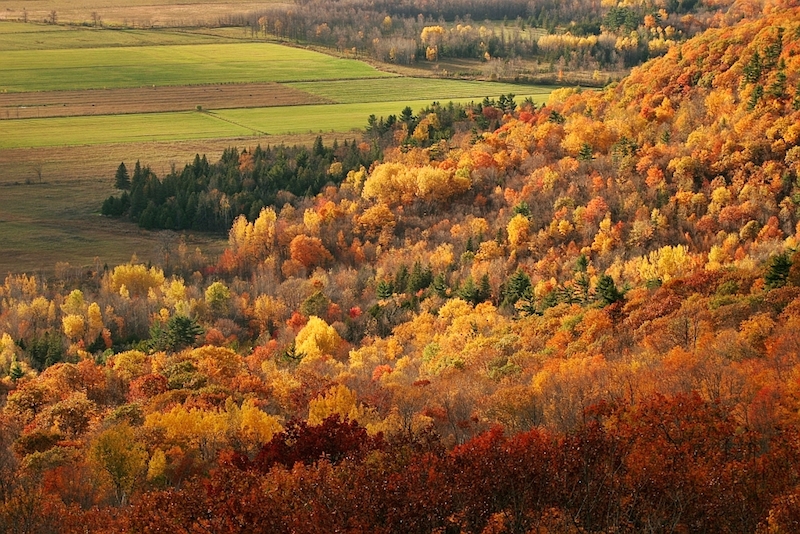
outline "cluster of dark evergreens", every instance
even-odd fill
[[[206,231],[226,231],[235,217],[242,214],[253,221],[265,206],[280,205],[297,197],[315,196],[328,183],[339,185],[349,171],[368,166],[381,159],[382,148],[393,145],[397,129],[405,128],[407,134],[400,144],[404,147],[416,146],[429,147],[441,141],[450,139],[458,131],[472,131],[476,133],[498,128],[501,115],[516,108],[513,94],[499,96],[498,100],[487,97],[475,104],[433,103],[415,115],[410,107],[404,108],[399,115],[384,117],[369,116],[366,131],[369,149],[360,148],[356,141],[345,141],[341,147],[335,140],[331,147],[325,147],[319,136],[311,148],[278,146],[239,151],[235,148],[226,149],[217,163],[211,165],[204,156],[196,155],[193,162],[160,178],[147,166],[142,166],[138,160],[130,176],[124,162],[117,168],[114,186],[122,191],[121,195],[108,197],[102,205],[102,214],[115,217],[126,216],[143,228]],[[435,114],[436,120],[428,121],[424,137],[414,134],[423,119]],[[341,163],[341,168],[331,166],[335,162]],[[534,106],[530,100],[523,105]]]
[[[327,183],[339,184],[350,171],[369,166],[380,157],[380,149],[361,150],[356,142],[345,141],[341,147],[335,141],[332,147],[325,147],[318,137],[312,148],[278,146],[239,151],[235,148],[226,149],[218,163],[210,164],[205,157],[196,156],[193,163],[186,165],[181,172],[174,170],[160,179],[148,166],[141,166],[138,160],[131,177],[123,163],[119,166],[116,177],[116,187],[123,190],[122,195],[109,197],[102,206],[102,214],[112,216],[127,216],[145,229],[189,229],[201,231],[227,231],[234,218],[242,214],[253,220],[263,207],[276,204],[280,194],[285,201],[295,196],[315,196]],[[334,162],[341,162],[341,168],[331,167]]]

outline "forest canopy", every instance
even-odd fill
[[[153,227],[186,228],[188,198],[228,197],[231,208],[205,220],[228,231],[228,248],[216,259],[180,246],[165,265],[130,263],[52,279],[10,274],[0,286],[0,532],[571,532],[644,531],[791,532],[797,523],[800,474],[798,379],[800,363],[800,8],[772,3],[769,8],[700,33],[602,90],[560,89],[541,107],[506,97],[461,108],[442,105],[371,120],[363,139],[334,147],[229,149],[216,164],[201,158],[159,180],[141,163],[125,181],[126,166],[114,177],[128,203],[121,212],[138,221],[151,208]],[[138,220],[131,211],[135,189],[143,194]],[[275,167],[295,173],[270,182]]]

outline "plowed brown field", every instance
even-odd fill
[[[37,92],[0,94],[0,120],[13,119],[160,112],[192,110],[201,105],[203,109],[221,109],[300,105],[327,103],[326,99],[277,83],[250,83],[189,86],[161,86],[143,88]]]

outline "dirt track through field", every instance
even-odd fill
[[[199,105],[204,109],[222,109],[300,105],[329,103],[326,99],[277,83],[252,83],[248,84],[220,84],[193,86],[160,86],[143,88],[37,92],[0,94],[0,120],[13,119],[162,112],[195,110]]]

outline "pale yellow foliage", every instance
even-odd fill
[[[83,294],[81,290],[75,289],[68,295],[61,306],[61,309],[64,314],[71,315],[81,315],[85,310],[85,303]]]
[[[318,236],[320,231],[322,220],[318,212],[315,209],[311,208],[305,210],[303,218],[304,224],[308,235]]]
[[[85,330],[85,322],[83,316],[79,315],[71,314],[62,318],[63,330],[68,339],[72,341],[76,341],[83,337]]]
[[[277,216],[273,208],[267,206],[261,210],[258,217],[252,224],[242,215],[236,218],[229,233],[229,246],[236,255],[251,261],[260,261],[265,259],[271,252],[275,244],[276,236],[276,226]]]
[[[577,89],[573,87],[563,87],[565,88],[556,89],[549,94],[547,105],[549,106],[553,106],[559,103],[566,101],[569,97],[578,93]],[[547,123],[551,125],[554,123]]]
[[[445,29],[441,26],[437,25],[435,26],[427,26],[422,29],[421,33],[420,38],[423,44],[431,46],[435,46],[439,44],[442,40],[445,33]]]
[[[504,249],[494,240],[489,241],[485,241],[481,243],[475,255],[475,259],[478,261],[489,261],[500,258],[504,256]]]
[[[436,271],[441,271],[446,269],[453,264],[455,257],[453,250],[453,245],[449,243],[441,244],[430,254],[430,263],[432,268]]]
[[[310,358],[318,358],[324,355],[330,355],[334,354],[341,344],[342,340],[334,328],[318,317],[312,315],[306,324],[298,333],[295,340],[295,348],[298,353]]]
[[[123,285],[128,294],[134,296],[143,296],[148,294],[149,289],[158,287],[163,284],[165,279],[163,271],[158,268],[152,266],[149,270],[145,265],[139,264],[128,264],[115,267],[109,277],[108,283],[111,291],[115,293],[119,292],[122,294]]]
[[[16,358],[18,348],[9,334],[4,332],[0,338],[0,371],[9,369],[12,363]]]
[[[669,39],[665,39],[662,37],[661,37],[650,40],[648,43],[648,48],[651,54],[653,55],[665,53],[668,49],[677,43],[673,40]]]
[[[245,445],[247,449],[255,452],[264,444],[270,441],[275,434],[283,430],[279,418],[268,414],[258,407],[253,399],[246,399],[240,407],[229,399],[226,403],[226,409],[228,416],[229,433]]]
[[[602,254],[608,253],[618,242],[618,236],[616,236],[613,230],[611,220],[609,215],[607,215],[600,224],[599,229],[592,243],[591,249]]]
[[[175,279],[165,284],[162,290],[166,303],[176,309],[183,303],[186,301],[186,287],[184,281],[181,279]]]
[[[537,42],[537,46],[544,51],[556,51],[564,49],[589,49],[595,46],[598,41],[598,37],[594,35],[584,36],[575,36],[569,33],[557,34],[545,35],[539,38]]]
[[[353,170],[349,171],[343,183],[343,186],[350,187],[358,193],[361,193],[362,190],[367,177],[367,173],[366,169],[362,166],[359,170]]]
[[[509,222],[507,226],[508,238],[509,244],[513,247],[518,247],[523,245],[528,241],[531,223],[528,218],[521,214],[516,214]]]
[[[417,199],[429,201],[442,202],[471,188],[471,180],[462,173],[457,173],[452,170],[439,169],[428,165],[420,167],[409,167],[400,163],[384,163],[376,167],[364,183],[362,197],[369,199],[374,199],[389,206],[393,206],[410,203]]]
[[[87,319],[88,327],[87,336],[90,341],[94,341],[104,328],[104,324],[100,307],[95,301],[87,308]]]
[[[129,381],[150,372],[149,360],[143,352],[135,350],[131,350],[115,355],[113,361],[113,368],[120,377],[127,381]]]
[[[322,396],[317,397],[309,402],[309,407],[308,424],[314,426],[322,424],[325,419],[330,416],[335,414],[339,415],[341,420],[346,421],[356,421],[364,425],[370,420],[375,419],[375,415],[369,410],[359,403],[356,394],[344,385],[337,385],[332,388]]]
[[[148,463],[147,480],[149,481],[153,481],[165,475],[167,463],[165,452],[159,448],[154,451]]]
[[[678,245],[676,246],[666,246],[652,252],[650,254],[639,259],[638,270],[639,276],[642,281],[655,280],[660,280],[665,282],[673,278],[686,275],[693,271],[696,266],[696,260],[688,252],[688,247],[684,245]]]

